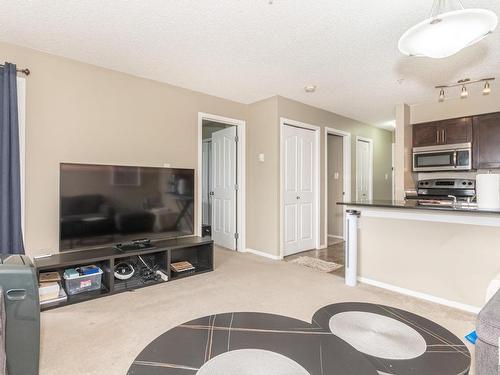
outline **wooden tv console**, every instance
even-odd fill
[[[94,264],[100,267],[103,271],[101,289],[68,296],[67,301],[41,306],[41,310],[46,310],[110,295],[161,283],[167,281],[150,281],[144,282],[137,278],[129,280],[119,280],[114,277],[114,266],[120,261],[140,255],[154,256],[155,261],[168,276],[167,282],[190,276],[213,271],[213,242],[210,237],[188,237],[176,239],[157,241],[153,242],[154,247],[142,250],[122,252],[113,247],[107,247],[59,253],[45,258],[34,259],[37,273],[55,271],[62,275],[65,269]],[[176,273],[171,271],[169,264],[180,261],[188,261],[195,266],[195,270],[184,273]],[[64,288],[64,279],[60,285]]]

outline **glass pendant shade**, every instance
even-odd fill
[[[439,14],[434,15],[409,29],[402,36],[399,41],[398,46],[402,53],[409,56],[425,56],[433,58],[444,58],[455,54],[461,50],[479,41],[495,30],[498,23],[497,15],[491,11],[483,9],[460,9]]]

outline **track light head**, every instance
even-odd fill
[[[468,93],[467,89],[465,85],[463,85],[462,88],[461,93],[460,95],[461,99],[466,99],[468,97]]]
[[[492,92],[491,91],[490,85],[488,81],[486,81],[486,82],[483,89],[483,95],[488,95]]]
[[[445,94],[444,89],[441,89],[439,95],[439,102],[443,102],[445,99]]]

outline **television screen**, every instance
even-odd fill
[[[190,169],[74,164],[60,164],[60,251],[116,244],[140,238],[157,239],[190,235],[194,234],[194,170]]]

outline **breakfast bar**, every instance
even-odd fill
[[[359,212],[358,233],[358,280],[370,284],[426,299],[476,313],[483,306],[488,285],[500,272],[500,210],[492,209],[479,209],[474,204],[456,203],[429,205],[420,204],[415,200],[405,201],[382,201],[342,202],[346,210],[354,210]]]

